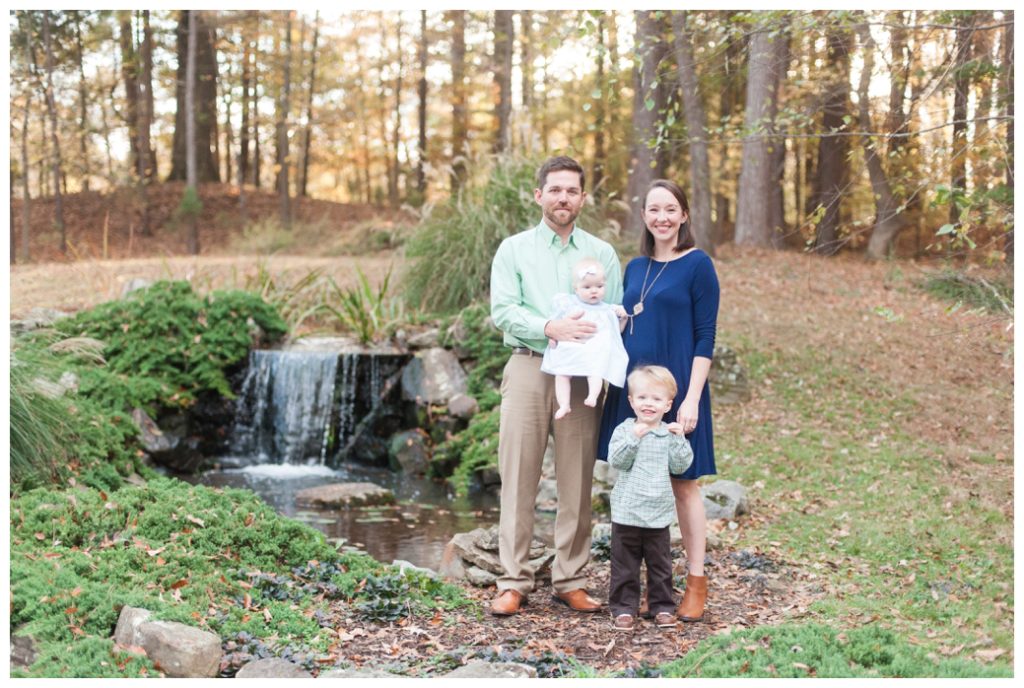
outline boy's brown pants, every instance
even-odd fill
[[[653,615],[663,612],[674,613],[675,609],[672,593],[672,565],[669,527],[649,528],[613,523],[611,539],[611,574],[608,604],[613,618],[622,614],[637,615],[640,597],[640,567],[642,561],[646,563],[649,612]]]

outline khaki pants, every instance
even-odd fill
[[[513,589],[525,595],[533,590],[535,572],[528,564],[528,549],[533,536],[535,508],[543,458],[550,433],[554,434],[557,509],[554,534],[555,558],[552,567],[552,583],[556,592],[566,592],[586,586],[582,570],[589,561],[591,533],[591,488],[603,399],[603,392],[594,408],[583,405],[588,391],[586,378],[572,378],[571,413],[557,422],[552,417],[557,407],[554,395],[554,377],[540,371],[541,357],[513,354],[505,366],[501,387],[499,450],[499,469],[502,483],[499,534],[499,556],[506,574],[497,580],[498,591]]]

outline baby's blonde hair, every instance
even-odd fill
[[[636,367],[629,375],[627,379],[627,384],[631,392],[633,385],[643,380],[663,388],[669,393],[669,397],[674,399],[677,393],[678,389],[676,381],[671,371],[662,366],[650,365]]]
[[[596,276],[604,276],[604,267],[601,262],[591,257],[587,257],[580,260],[573,266],[572,273],[572,283],[574,288],[586,277],[592,274]]]

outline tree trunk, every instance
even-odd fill
[[[875,260],[885,258],[903,224],[899,204],[892,192],[881,158],[877,141],[871,136],[862,137],[865,155],[865,160],[869,173],[873,195],[875,200],[876,216],[866,253],[867,258]],[[858,87],[858,113],[860,130],[869,132],[873,131],[869,105],[869,88],[877,46],[871,36],[869,24],[862,24],[857,28],[860,35],[863,53],[863,66]]]
[[[493,94],[495,125],[495,136],[492,147],[493,152],[500,153],[510,149],[510,120],[512,105],[511,83],[514,34],[512,10],[494,10]]]
[[[290,102],[291,63],[292,57],[291,50],[292,42],[291,35],[293,10],[287,10],[284,34],[285,38],[285,44],[283,56],[283,86],[279,96],[276,120],[276,141],[277,147],[276,162],[278,167],[276,181],[276,187],[278,192],[280,221],[285,229],[291,229],[291,210],[289,180],[289,155],[288,126]]]
[[[724,81],[719,100],[719,116],[721,121],[730,123],[737,110],[742,107],[744,66],[743,64],[744,42],[739,36],[731,35],[727,39],[722,67]],[[727,230],[732,225],[731,202],[736,197],[725,190],[727,183],[736,183],[731,167],[723,164],[718,171],[717,191],[715,195],[715,206],[714,241],[716,245],[722,242]],[[727,26],[731,23],[736,11],[724,11],[722,20]]]
[[[54,61],[50,33],[50,11],[44,11],[42,24],[46,61],[46,101],[51,124],[51,136],[53,148],[51,162],[53,178],[55,204],[54,225],[59,234],[59,247],[62,254],[67,254],[67,242],[63,212],[63,199],[61,190],[62,168],[62,159],[57,126],[57,118],[53,84],[53,65]]]
[[[259,42],[260,20],[260,10],[254,10],[254,34],[252,44],[252,52],[251,56],[252,62],[251,72],[252,84],[251,94],[252,98],[251,108],[253,149],[252,168],[252,182],[255,188],[259,189],[261,185],[262,160],[260,144],[259,97],[258,92],[260,56]]]
[[[139,62],[134,43],[133,36],[131,11],[125,10],[118,10],[120,34],[119,32],[122,65],[121,70],[125,88],[125,117],[128,128],[130,160],[130,166],[133,171],[139,170],[138,131],[139,93],[138,82]]]
[[[91,172],[88,149],[88,141],[89,129],[87,113],[87,94],[86,79],[84,71],[84,53],[81,30],[81,14],[78,10],[74,12],[75,20],[74,24],[76,47],[76,55],[79,78],[79,152],[82,188],[86,192],[90,191],[90,182]]]
[[[834,255],[844,243],[839,239],[840,207],[849,177],[848,162],[848,140],[844,132],[849,111],[848,101],[850,60],[850,35],[848,30],[838,25],[831,25],[827,31],[827,73],[832,76],[825,89],[822,125],[823,132],[819,141],[816,189],[813,206],[825,209],[817,224],[814,250],[821,255]]]
[[[395,92],[394,121],[391,144],[391,161],[389,166],[388,193],[389,205],[393,208],[397,208],[399,204],[399,177],[400,165],[399,154],[401,123],[401,109],[402,73],[404,66],[402,55],[402,29],[401,12],[396,15],[397,31],[397,71],[395,81]]]
[[[776,67],[774,75],[773,93],[770,116],[772,132],[776,135],[771,139],[770,177],[771,195],[769,218],[772,246],[777,249],[783,248],[788,230],[785,220],[784,187],[784,179],[786,148],[786,139],[783,132],[776,124],[780,90],[791,60],[789,21],[787,16],[785,30],[781,31],[775,42],[776,56]]]
[[[672,21],[675,38],[674,44],[689,144],[692,197],[690,201],[690,226],[698,247],[714,256],[714,244],[712,236],[711,199],[710,185],[711,180],[705,107],[700,91],[692,43],[692,37],[687,27],[687,11],[672,12]]]
[[[657,134],[658,115],[657,72],[663,50],[663,43],[660,24],[653,11],[635,11],[636,27],[636,47],[638,62],[634,70],[634,98],[632,118],[634,137],[629,167],[626,199],[630,208],[629,221],[625,228],[630,235],[639,237],[643,230],[641,217],[645,193],[651,182],[662,175],[662,170],[657,168],[658,164],[655,141]]]
[[[533,16],[531,10],[520,10],[521,37],[520,42],[521,76],[521,102],[524,113],[529,117],[533,101],[533,48],[531,35],[532,31]]]
[[[241,83],[242,89],[239,140],[238,172],[240,200],[240,204],[244,213],[243,189],[244,183],[249,179],[250,167],[250,104],[253,96],[252,89],[252,39],[250,23],[254,20],[253,11],[249,10],[242,27],[242,37],[243,49]]]
[[[607,50],[605,43],[605,27],[606,13],[601,11],[597,18],[597,49],[595,87],[599,95],[594,106],[594,158],[591,189],[591,194],[596,199],[601,198],[604,194],[603,182],[605,177],[606,152],[605,147],[605,126],[607,102],[605,76],[605,59]]]
[[[1007,25],[1005,30],[1003,44],[1003,66],[1004,74],[1003,91],[1007,120],[1007,139],[1008,151],[1005,175],[1005,181],[1007,189],[1014,190],[1014,175],[1013,171],[1014,155],[1014,11],[1010,10],[1006,12]],[[1004,239],[1004,250],[1007,262],[1012,264],[1014,260],[1014,230],[1012,224]]]
[[[155,154],[151,145],[151,129],[154,113],[154,101],[152,91],[152,31],[150,25],[150,11],[145,9],[142,13],[143,27],[143,39],[140,47],[142,72],[139,82],[139,102],[138,125],[139,137],[138,148],[139,158],[138,175],[143,213],[140,231],[142,235],[147,237],[152,235],[150,202],[148,196],[148,185],[155,175]]]
[[[418,84],[418,128],[419,132],[417,150],[416,187],[420,202],[424,202],[426,193],[426,179],[425,168],[427,156],[427,87],[428,47],[426,17],[426,10],[421,10],[420,21],[419,63],[420,78]]]
[[[29,168],[28,137],[29,117],[31,109],[32,92],[30,88],[26,95],[21,135],[21,172],[22,194],[22,226],[20,248],[18,252],[18,260],[23,263],[29,262],[31,258],[30,245],[31,232],[30,219],[30,205],[31,199],[29,185]]]
[[[954,78],[954,93],[951,167],[950,172],[950,187],[953,195],[966,193],[967,123],[967,109],[970,86],[970,76],[966,66],[970,56],[973,33],[973,14],[964,13],[958,16],[956,33],[955,56],[953,68]],[[948,223],[960,224],[960,211],[955,202],[951,199],[948,217]]]
[[[776,40],[770,34],[776,27],[768,25],[770,18],[756,26],[750,41],[744,131],[748,132],[743,141],[737,205],[735,244],[767,247],[771,246],[771,229],[769,218],[773,184],[773,176],[770,162],[771,132],[770,114],[772,110],[777,64]]]
[[[447,12],[448,20],[452,23],[451,48],[452,94],[452,159],[451,192],[453,196],[457,194],[466,179],[467,169],[468,116],[467,105],[467,95],[465,79],[466,61],[466,50],[465,37],[466,19],[464,10],[452,10]]]
[[[311,50],[311,61],[309,77],[309,85],[307,97],[303,146],[302,165],[299,189],[299,196],[307,197],[307,191],[309,164],[309,159],[311,144],[311,133],[313,117],[313,102],[316,84],[316,69],[319,28],[319,9],[315,15],[313,36]]]
[[[909,120],[905,111],[906,88],[910,77],[911,60],[907,40],[907,30],[905,26],[905,16],[903,11],[893,11],[888,13],[888,20],[894,27],[890,29],[891,76],[889,106],[885,124],[885,131],[894,134],[906,133]],[[886,153],[891,154],[902,148],[905,139],[897,138],[889,138]]]
[[[212,29],[207,25],[202,10],[185,10],[180,13],[177,31],[178,73],[178,86],[176,96],[177,108],[172,148],[172,168],[167,180],[187,180],[186,122],[184,84],[186,80],[188,32],[192,14],[196,13],[197,33],[196,58],[197,80],[195,98],[195,116],[198,175],[199,182],[220,181],[219,165],[216,157],[218,124],[217,115],[217,65]]]
[[[197,12],[188,10],[186,49],[185,92],[185,146],[187,195],[189,190],[198,198],[197,124],[196,120],[197,62],[198,25]],[[188,239],[188,250],[191,255],[198,255],[200,250],[198,223],[198,212],[193,207],[189,213],[190,223]]]

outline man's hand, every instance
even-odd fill
[[[597,332],[597,326],[592,322],[581,319],[584,311],[579,311],[563,319],[548,321],[544,329],[544,335],[551,339],[561,341],[582,342],[592,337]]]

